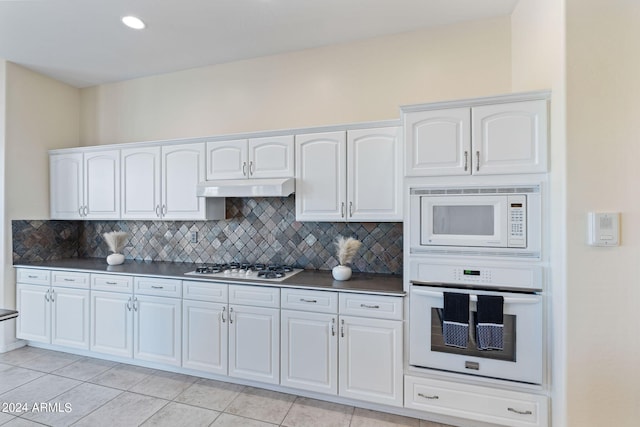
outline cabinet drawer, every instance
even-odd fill
[[[491,388],[409,376],[405,376],[405,407],[451,416],[516,427],[548,427],[548,402],[547,397],[525,393],[508,391]]]
[[[85,273],[69,271],[51,271],[51,282],[53,286],[66,287],[78,288],[85,289],[89,289],[90,285],[90,273]]]
[[[98,274],[91,274],[91,289],[118,292],[131,292],[133,289],[133,276]]]
[[[18,268],[16,274],[16,279],[17,283],[22,283],[42,285],[50,285],[50,270],[33,269],[23,268]]]
[[[165,279],[149,277],[134,277],[134,284],[135,294],[144,295],[164,296],[169,297],[182,297],[182,281],[173,279]]]
[[[279,308],[280,306],[280,289],[271,287],[257,286],[229,285],[229,303],[232,304]]]
[[[198,301],[206,301],[224,303],[228,303],[228,285],[216,283],[191,281],[183,281],[183,298],[186,299]]]
[[[327,313],[337,313],[338,305],[338,294],[335,292],[292,289],[281,289],[281,308],[286,309],[309,311]]]
[[[339,293],[339,310],[340,314],[345,314],[357,316],[373,317],[387,319],[402,320],[402,313],[403,297],[394,297],[363,294]]]

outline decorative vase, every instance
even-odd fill
[[[109,255],[108,255],[106,259],[108,264],[111,265],[119,265],[123,263],[125,259],[125,258],[123,254],[115,253]]]
[[[335,280],[340,280],[342,281],[350,279],[350,278],[352,274],[352,270],[350,267],[343,265],[336,265],[332,270],[332,274]]]

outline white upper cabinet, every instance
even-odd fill
[[[475,167],[474,165],[473,174],[507,174],[547,172],[547,102],[542,100],[475,107],[472,110],[472,137]]]
[[[160,147],[150,147],[146,148],[135,148],[122,150],[121,155],[122,177],[122,219],[157,219],[160,213],[161,201],[161,178]]]
[[[205,178],[205,150],[204,143],[180,144],[157,147],[135,148],[122,150],[122,219],[154,219],[187,220],[224,219],[224,198],[200,198],[196,196],[196,185]]]
[[[295,198],[296,210],[296,221],[346,221],[346,133],[341,131],[314,134],[296,135],[296,194]]]
[[[407,114],[405,118],[406,152],[406,176],[465,175],[470,174],[470,148],[471,144],[470,129],[470,108],[458,108],[454,109],[424,111]]]
[[[88,151],[84,153],[51,154],[50,159],[50,206],[52,219],[118,219],[120,215],[120,150],[107,150],[103,151]]]
[[[397,127],[367,129],[300,135],[296,136],[296,220],[301,221],[402,221],[401,200],[401,147],[399,143]]]
[[[402,154],[398,136],[399,131],[397,127],[379,128],[347,131],[347,211],[348,221],[402,221],[402,205],[401,201],[402,187]]]
[[[207,168],[206,180],[227,179],[262,178],[286,178],[294,176],[294,140],[292,135],[224,141],[207,142],[206,148]]]
[[[406,176],[435,176],[543,173],[547,171],[547,150],[548,140],[547,99],[537,99],[528,101],[507,102],[467,107],[440,109],[432,109],[421,111],[414,109],[404,114],[405,142],[406,146],[405,171]]]

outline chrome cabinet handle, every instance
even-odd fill
[[[249,163],[249,175],[253,175],[255,171],[254,163],[255,162],[251,161]]]
[[[89,211],[87,206],[84,206],[83,208],[83,212],[84,216],[87,216]]]
[[[345,204],[343,201],[341,204],[341,217],[345,218]]]
[[[127,302],[126,306],[129,311],[132,311],[131,299],[132,301],[131,297],[130,297]]]
[[[77,280],[70,278],[64,278],[63,280],[67,282],[74,282]]]
[[[363,308],[378,309],[381,307],[378,305],[372,305],[364,304],[364,303],[360,305],[362,309]]]
[[[476,171],[479,171],[480,163],[480,151],[476,151]]]
[[[117,285],[117,282],[106,281],[105,284],[110,285]]]
[[[468,169],[468,151],[465,150],[464,153],[464,171],[467,171]]]
[[[344,337],[344,319],[341,319],[341,337]]]
[[[165,289],[163,288],[165,287],[161,286],[152,285],[151,288],[154,289]]]
[[[223,306],[221,314],[221,319],[222,323],[225,323],[226,321],[224,314],[225,314],[226,309],[227,308]]]
[[[334,336],[335,336],[335,318],[332,318],[331,321],[331,335]]]
[[[232,317],[233,309],[234,308],[230,307],[229,312],[229,324],[233,324],[233,319]]]
[[[81,217],[83,216],[83,212],[82,207],[81,205],[78,209],[79,216]]]
[[[33,275],[28,275],[27,277],[32,279],[36,279],[39,277],[34,275]]]
[[[155,209],[155,213],[157,217],[160,217],[160,205],[156,205]]]
[[[439,396],[437,395],[431,395],[433,396],[426,395],[422,393],[418,393],[418,396],[426,399],[435,400],[439,399]]]
[[[54,296],[55,292],[54,288],[53,290],[52,288],[50,295],[49,299],[50,299],[51,302],[55,302]]]
[[[138,311],[138,299],[136,298],[134,298],[133,303],[133,309],[134,311]]]
[[[47,290],[44,296],[45,300],[48,302],[50,302],[49,296],[50,290]]]
[[[167,213],[167,207],[164,203],[162,206],[162,210],[161,211],[163,216],[165,216]]]
[[[517,410],[513,408],[510,407],[506,409],[510,412],[512,412],[521,415],[531,415],[533,414],[532,411],[528,410],[524,411]]]
[[[353,217],[353,203],[351,200],[349,203],[349,209],[350,217]]]
[[[247,176],[247,170],[246,172],[247,162],[243,162],[242,171],[243,176]]]
[[[302,302],[309,303],[317,303],[317,300],[313,299],[308,299],[300,298],[301,303]]]

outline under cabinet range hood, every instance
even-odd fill
[[[272,178],[270,179],[237,179],[206,181],[202,182],[197,185],[197,197],[287,197],[295,191],[295,178]]]

